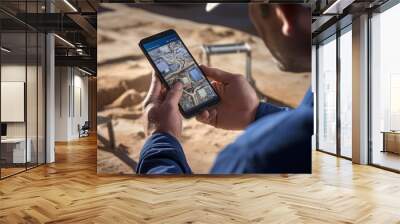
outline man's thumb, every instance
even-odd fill
[[[229,81],[235,76],[231,74],[215,68],[208,67],[204,65],[200,65],[201,69],[202,69],[206,76],[216,81],[224,83],[229,83]]]
[[[165,101],[173,105],[178,105],[180,99],[182,95],[183,89],[183,84],[180,82],[178,82],[174,84],[173,88],[172,88],[168,91],[166,96]]]

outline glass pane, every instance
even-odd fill
[[[27,108],[26,106],[27,116],[27,150],[31,151],[30,156],[27,163],[28,169],[37,165],[37,160],[38,155],[37,150],[37,134],[38,130],[37,117],[37,80],[38,66],[37,68],[38,60],[38,35],[36,31],[28,29],[27,32],[27,78],[26,83],[27,89],[26,100]],[[27,8],[26,12],[30,14],[37,13],[38,7],[37,1],[27,2]],[[30,20],[37,20],[37,17],[30,17]],[[36,21],[32,21],[30,22],[36,23]]]
[[[28,168],[32,167],[37,165],[37,156],[38,158],[37,149],[37,134],[38,130],[37,117],[37,77],[38,69],[37,65],[38,61],[38,51],[37,47],[38,43],[38,37],[36,32],[28,32],[27,35],[28,52],[27,59],[27,80],[26,84],[27,88],[26,100],[27,106],[26,110],[27,110],[27,146],[28,152],[30,149],[30,157],[28,160]]]
[[[4,33],[1,34],[1,44],[3,48],[8,50],[1,50],[1,108],[2,136],[1,144],[2,170],[2,177],[8,176],[21,171],[25,170],[26,161],[30,159],[30,151],[26,152],[26,134],[25,111],[26,72],[26,32]]]
[[[340,40],[340,70],[341,68],[340,77],[340,109],[341,131],[341,148],[341,155],[351,158],[352,156],[352,34],[351,30],[341,35]]]
[[[318,149],[332,153],[336,153],[336,40],[334,36],[332,40],[319,46],[318,51],[318,89],[321,91],[318,91],[318,114],[319,118],[318,129]]]
[[[38,39],[38,75],[37,79],[38,83],[38,136],[38,144],[37,142],[38,150],[38,163],[41,164],[45,163],[45,56],[46,58],[45,49],[45,35],[40,33],[39,32]]]
[[[374,15],[371,20],[372,36],[372,69],[371,86],[372,90],[371,105],[371,116],[372,123],[371,127],[372,141],[372,163],[393,169],[400,170],[400,99],[400,64],[398,60],[398,52],[400,52],[400,30],[393,27],[398,27],[398,21],[400,21],[400,4],[399,4],[380,14]]]

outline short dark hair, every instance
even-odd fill
[[[286,4],[268,3],[261,3],[260,6],[261,14],[263,17],[267,17],[268,16],[270,11],[273,7],[274,6],[280,6],[284,8],[289,11],[291,15],[296,16],[297,16],[296,14],[298,11],[298,9],[310,7],[306,5],[308,4],[292,3]]]

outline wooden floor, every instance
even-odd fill
[[[400,154],[398,154],[390,152],[384,152],[376,150],[376,151],[373,152],[373,160],[374,164],[375,164],[391,168],[391,169],[400,170]]]
[[[25,171],[27,169],[24,167],[6,167],[8,168],[3,167],[2,169],[1,167],[1,177],[3,178],[17,173]]]
[[[224,177],[168,177],[96,176],[96,142],[94,136],[77,142],[57,145],[57,163],[40,167],[0,181],[0,223],[184,223],[355,223],[400,223],[400,175],[372,167],[353,165],[348,161],[318,152],[313,153],[313,175],[290,175],[286,177],[275,175],[263,175]]]

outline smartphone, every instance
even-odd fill
[[[146,38],[142,39],[139,44],[140,47],[159,77],[162,83],[169,89],[178,81],[183,84],[183,93],[179,103],[179,107],[182,114],[185,118],[190,118],[206,108],[216,104],[220,101],[220,97],[215,90],[179,36],[174,30],[170,29]]]

